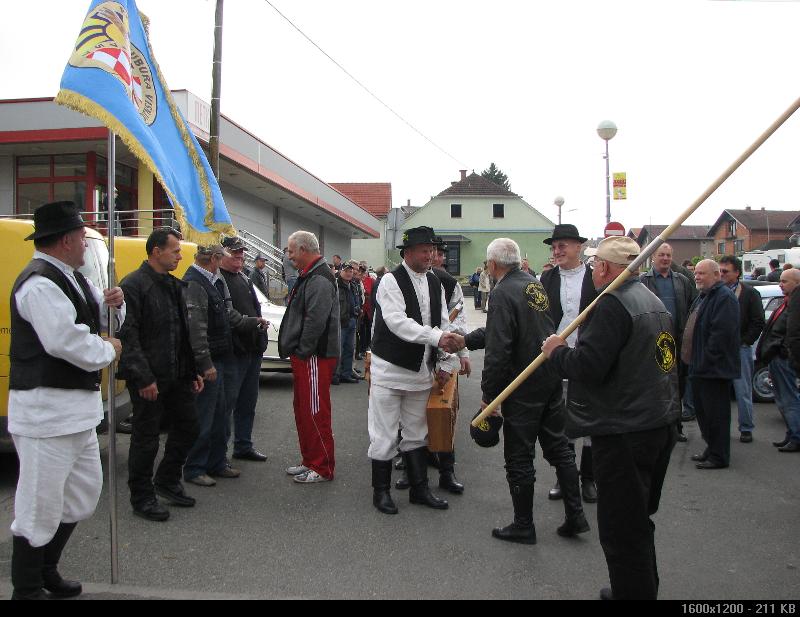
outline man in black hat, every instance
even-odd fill
[[[269,300],[269,274],[266,268],[266,257],[259,252],[254,259],[254,268],[253,268],[249,278],[250,282]]]
[[[15,502],[15,518],[11,528],[13,536],[12,569],[13,599],[45,599],[42,587],[58,598],[81,594],[81,583],[63,580],[57,570],[60,556],[78,522],[93,515],[102,489],[102,472],[95,428],[103,418],[100,371],[120,356],[121,344],[117,339],[100,336],[106,326],[107,307],[119,308],[118,319],[124,321],[123,291],[117,287],[101,292],[78,271],[84,263],[86,229],[77,206],[70,201],[45,204],[34,212],[35,232],[25,239],[35,241],[34,257],[15,281],[11,296],[11,327],[8,425],[21,463]]]
[[[398,511],[390,495],[392,460],[398,447],[397,438],[399,427],[403,436],[399,448],[404,460],[410,485],[410,502],[438,509],[446,509],[449,504],[430,493],[427,474],[428,449],[426,409],[434,378],[442,385],[459,366],[456,357],[445,358],[437,371],[438,346],[443,333],[450,329],[444,290],[438,278],[430,271],[437,239],[431,227],[416,227],[405,232],[400,246],[403,263],[392,272],[383,277],[376,293],[375,319],[372,343],[371,380],[368,417],[370,442],[368,455],[372,461],[373,504],[382,513],[395,515]]]
[[[576,226],[569,224],[560,224],[555,226],[552,236],[542,241],[550,246],[555,267],[542,273],[541,282],[548,295],[551,316],[557,333],[561,333],[597,296],[592,279],[592,268],[580,260],[582,245],[588,240],[579,234]],[[583,500],[589,503],[597,502],[597,496],[593,473],[591,442],[591,438],[584,438],[581,456],[580,470]],[[549,499],[562,499],[562,491],[558,482],[549,494]],[[571,347],[575,346],[578,334],[577,330],[567,338],[567,344]],[[574,440],[570,440],[570,447],[575,450]]]

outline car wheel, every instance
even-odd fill
[[[769,373],[768,367],[764,366],[759,368],[754,372],[753,379],[753,398],[755,402],[768,403],[774,402],[774,395],[772,382]]]

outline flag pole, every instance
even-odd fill
[[[565,339],[580,326],[597,303],[603,296],[615,290],[627,280],[630,275],[636,273],[640,267],[655,250],[669,238],[675,230],[679,227],[771,136],[800,108],[800,97],[743,152],[673,223],[659,235],[640,253],[639,257],[622,272],[559,336]],[[546,358],[542,353],[471,422],[471,426],[477,427],[490,415],[534,372],[545,362]]]
[[[116,585],[119,581],[118,544],[117,481],[116,465],[117,461],[116,446],[116,381],[115,376],[116,362],[112,361],[108,369],[108,425],[109,429],[108,458],[108,478],[110,529],[111,571],[111,583]],[[108,228],[107,232],[109,256],[108,265],[108,289],[116,286],[114,239],[116,228],[115,189],[115,169],[116,163],[115,132],[108,130],[107,191]],[[116,309],[108,306],[108,337],[116,337]]]

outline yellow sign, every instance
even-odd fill
[[[617,172],[613,174],[613,200],[625,200],[627,195],[626,182],[626,172]]]

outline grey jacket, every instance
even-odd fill
[[[300,275],[292,291],[286,312],[282,320],[279,335],[279,353],[281,357],[296,356],[304,360],[312,356],[327,358],[338,358],[340,354],[340,326],[338,293],[335,279],[324,258],[320,258],[306,273]]]
[[[249,277],[250,282],[267,298],[269,298],[269,274],[265,267],[263,271],[261,271],[254,267]]]
[[[676,299],[676,310],[678,314],[672,316],[675,329],[676,341],[680,347],[682,337],[688,318],[689,310],[698,294],[696,285],[680,272],[673,270],[672,278]],[[657,295],[653,269],[652,269],[640,275],[639,279],[642,284],[654,294]]]

